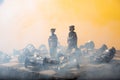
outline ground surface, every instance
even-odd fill
[[[84,64],[80,65],[80,69],[75,68],[77,67],[66,69],[68,70],[63,70],[59,71],[51,70],[35,71],[31,71],[31,70],[25,68],[24,65],[25,64],[21,64],[17,62],[17,59],[13,59],[11,62],[3,64],[0,64],[0,79],[6,79],[4,80],[8,79],[11,80],[9,79],[13,79],[17,80],[16,79],[20,80],[33,79],[33,80],[38,79],[36,80],[41,79],[62,79],[60,80],[67,79],[72,79],[81,80],[85,79],[86,80],[95,79],[99,80],[98,79],[102,80],[101,79],[105,80],[112,79],[120,79],[120,52],[118,51],[116,55],[112,61],[110,63],[106,64]]]

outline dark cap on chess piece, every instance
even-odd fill
[[[51,28],[51,32],[55,32],[56,29],[55,28]]]
[[[69,28],[75,30],[75,26],[74,25],[70,25]]]

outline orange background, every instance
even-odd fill
[[[82,43],[83,44],[89,40],[93,40],[96,44],[96,48],[99,48],[103,43],[107,44],[109,48],[113,46],[114,46],[118,49],[120,49],[120,35],[119,37],[120,31],[120,0],[4,0],[3,4],[0,5],[0,50],[9,53],[15,48],[16,49],[21,49],[30,43],[34,44],[37,49],[41,43],[42,44],[48,45],[47,41],[50,34],[50,28],[56,28],[56,33],[58,37],[59,41],[62,45],[67,46],[67,38],[69,30],[68,26],[72,24],[76,26],[75,28],[77,33],[78,39],[78,45],[79,47]]]

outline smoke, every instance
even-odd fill
[[[15,48],[19,49],[23,47],[29,43],[33,43],[34,44],[38,47],[39,46],[38,43],[41,44],[39,43],[43,44],[42,43],[47,43],[47,39],[48,35],[45,35],[50,33],[49,32],[49,28],[47,29],[47,33],[43,36],[44,31],[46,30],[46,26],[48,26],[44,19],[43,20],[42,14],[40,14],[38,15],[36,10],[37,6],[36,8],[36,3],[33,1],[32,0],[20,1],[19,2],[17,1],[11,0],[13,1],[6,0],[3,5],[0,9],[0,34],[1,42],[0,40],[1,45],[0,47],[2,51],[6,52],[7,53],[11,53],[13,49],[14,48]],[[42,38],[40,38],[41,36]],[[39,16],[36,16],[37,15]],[[46,39],[46,42],[45,41]]]
[[[48,44],[48,39],[50,32],[50,28],[54,27],[54,28],[60,27],[53,21],[56,21],[56,19],[51,17],[55,16],[54,15],[54,11],[58,8],[53,6],[49,6],[54,4],[54,1],[43,1],[45,0],[38,1],[40,0],[35,1],[31,0],[22,1],[18,1],[10,0],[12,1],[6,0],[3,5],[4,6],[0,7],[0,39],[1,37],[0,45],[1,43],[0,49],[5,52],[8,53],[12,53],[12,50],[15,48],[20,49],[24,47],[26,45],[30,43],[34,44],[37,47],[39,47],[40,44]],[[61,30],[59,31],[60,28],[59,28],[56,30],[56,34],[61,37],[64,36],[59,32],[64,31],[63,34],[66,33],[66,28],[65,30]],[[60,40],[67,40],[65,39],[66,35],[65,37]],[[49,9],[53,8],[53,12]]]
[[[118,36],[119,32],[119,2],[115,0],[116,1],[110,0],[112,1],[98,1],[92,0],[94,1],[85,0],[87,1],[82,0],[78,1],[80,0],[75,1],[69,0],[64,1],[64,0],[59,1],[53,0],[52,1],[46,0],[35,0],[37,1],[29,0],[24,1],[16,0],[4,0],[3,4],[0,7],[0,40],[1,38],[0,45],[1,43],[0,49],[4,51],[4,52],[11,53],[14,48],[20,49],[21,48],[30,43],[33,43],[36,47],[40,46],[37,44],[47,44],[47,40],[49,35],[49,31],[52,27],[56,28],[56,33],[58,37],[59,41],[62,45],[66,45],[67,40],[66,39],[68,32],[68,26],[72,24],[76,25],[76,31],[79,39],[78,44],[81,44],[90,39],[95,41],[96,43],[96,48],[97,46],[98,48],[101,43],[105,43],[111,47],[113,45],[117,46],[118,50],[119,48],[119,38]]]
[[[5,0],[0,0],[0,6],[4,1]]]
[[[13,49],[14,48],[20,50],[18,49],[23,49],[24,46],[30,43],[34,44],[37,49],[41,43],[47,45],[48,35],[49,37],[50,32],[49,32],[52,27],[56,28],[56,33],[58,37],[59,41],[63,45],[65,45],[67,40],[68,28],[69,25],[74,24],[75,26],[75,30],[77,33],[79,39],[78,44],[81,44],[85,42],[83,41],[90,40],[94,40],[96,43],[96,47],[100,47],[101,43],[105,43],[110,46],[109,47],[114,45],[118,47],[119,49],[119,34],[119,25],[120,27],[119,20],[119,10],[119,2],[111,0],[110,1],[106,0],[105,2],[103,1],[88,1],[80,0],[76,1],[68,0],[64,0],[58,1],[54,0],[48,1],[50,0],[35,0],[37,1],[31,0],[24,0],[26,1],[20,0],[0,0],[0,50],[1,50],[7,53],[11,53]],[[118,62],[118,60],[116,63],[112,64],[113,63],[107,64],[102,64],[94,65],[96,64],[91,64],[89,60],[89,54],[87,58],[87,56],[85,57],[81,56],[80,59],[80,66],[81,66],[80,70],[85,71],[80,73],[80,78],[86,78],[84,79],[95,78],[116,78],[114,79],[119,78],[118,74],[119,74],[120,69]],[[36,79],[40,77],[39,73],[30,72],[16,69],[12,69],[7,67],[2,67],[2,69],[0,65],[0,78],[8,78],[10,77],[8,76],[15,77],[16,74],[16,78],[24,79],[28,78],[32,79],[36,78]],[[78,60],[74,60],[74,58],[70,57],[71,63],[62,71],[65,72],[70,69],[67,67],[77,67],[73,64]],[[63,54],[69,54],[63,51],[61,51],[65,53]],[[63,49],[65,49],[64,46]],[[113,72],[115,71],[116,73]]]
[[[6,63],[2,64],[0,64],[0,79],[24,79],[22,80],[27,79],[58,79],[62,77],[64,79],[69,78],[67,79],[75,78],[79,80],[80,79],[119,79],[120,67],[119,60],[111,60],[111,62],[107,63],[97,63],[95,64],[89,61],[91,60],[89,59],[90,55],[89,53],[87,54],[83,53],[83,51],[79,50],[80,49],[74,50],[70,53],[69,53],[65,50],[68,48],[61,46],[59,46],[60,51],[56,54],[62,54],[66,56],[64,57],[68,56],[68,57],[64,59],[68,59],[68,62],[64,62],[66,63],[63,65],[62,64],[58,65],[60,69],[58,70],[55,64],[51,63],[51,66],[50,65],[46,65],[46,67],[48,68],[44,68],[41,66],[38,67],[34,66],[34,68],[25,68],[24,66],[24,62],[22,63],[21,64],[18,60],[17,63],[13,62]],[[28,48],[30,51],[28,54],[25,50],[24,56],[26,56],[35,50],[36,50],[33,44],[28,44],[25,48]],[[45,48],[45,46],[41,45],[41,47],[40,46],[39,50],[44,50],[40,52],[44,57],[46,52],[47,53],[48,56],[50,54],[48,52]],[[94,51],[91,51],[90,49],[90,53],[94,55]],[[74,74],[72,70],[72,69],[76,69]],[[79,69],[77,64],[81,65]],[[18,54],[20,56],[22,56],[22,54]],[[35,54],[37,53],[33,53],[31,54]],[[45,49],[46,50],[45,52],[45,53],[44,52]],[[47,67],[52,67],[50,68]],[[91,48],[90,46],[89,48]],[[24,47],[23,49],[24,51]],[[19,52],[18,50],[17,54],[18,52]],[[56,69],[54,68],[56,67]],[[38,51],[38,48],[37,50]],[[21,50],[20,51],[21,53]],[[59,53],[60,52],[62,53]],[[65,67],[62,67],[63,66]],[[60,68],[61,67],[63,68]],[[52,71],[49,71],[50,70]]]

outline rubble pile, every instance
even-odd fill
[[[50,54],[45,45],[42,44],[38,49],[33,46],[35,45],[29,44],[24,48],[20,50],[14,50],[13,55],[15,58],[16,56],[18,60],[18,64],[23,64],[23,67],[29,71],[19,70],[14,68],[8,67],[2,67],[1,65],[0,72],[1,77],[0,78],[4,79],[6,77],[11,79],[15,77],[15,76],[13,75],[17,73],[18,74],[16,77],[18,79],[40,79],[44,77],[46,75],[42,75],[37,72],[39,72],[48,70],[52,70],[56,72],[58,72],[53,76],[60,76],[57,74],[59,73],[63,74],[61,73],[63,72],[67,74],[67,71],[71,70],[73,68],[77,69],[76,72],[78,71],[80,72],[76,73],[77,77],[80,77],[77,79],[81,79],[86,77],[86,73],[87,75],[87,77],[91,77],[91,74],[88,73],[91,73],[93,70],[94,74],[98,68],[100,69],[100,70],[97,71],[101,71],[101,70],[102,67],[95,68],[93,69],[90,68],[95,67],[93,65],[99,66],[99,65],[103,66],[100,64],[105,64],[107,65],[109,62],[110,66],[112,64],[110,63],[114,61],[113,59],[116,53],[116,49],[114,47],[110,48],[108,48],[106,44],[103,44],[100,48],[96,49],[93,41],[89,41],[84,44],[85,45],[80,45],[80,47],[72,50],[71,52],[67,50],[67,47],[63,47],[61,44],[58,48],[57,46],[57,50],[56,57],[54,58],[51,57]],[[9,58],[4,57],[0,59],[1,62],[4,63],[8,63],[13,58],[9,56]],[[83,65],[90,64],[93,66],[92,67],[88,65],[88,67],[87,67]],[[114,68],[111,66],[109,68],[106,65],[106,69],[112,69],[110,68]],[[47,78],[51,79],[52,77],[47,76]],[[3,52],[0,52],[0,55],[3,55]],[[119,74],[118,69],[115,69],[117,72]],[[104,76],[99,73],[98,75],[102,76]],[[74,73],[69,72],[70,74],[70,75]],[[83,70],[85,71],[89,71],[87,72],[83,72]],[[28,75],[31,75],[29,78]],[[118,75],[117,73],[117,77],[118,79]],[[7,61],[4,61],[5,59]],[[103,72],[104,70],[104,69],[102,70]],[[9,73],[12,72],[12,74]],[[107,75],[107,74],[108,73],[104,74]],[[112,75],[112,74],[113,73],[109,74]],[[80,73],[81,75],[81,76],[79,75]],[[63,76],[68,76],[66,75],[65,75]],[[32,72],[27,72],[30,71]],[[4,60],[2,60],[3,58]],[[8,76],[6,76],[7,74]]]
[[[61,45],[58,46],[57,49],[56,57],[54,58],[51,57],[49,52],[44,44],[40,45],[38,49],[37,49],[33,46],[35,45],[29,44],[24,48],[18,51],[16,51],[16,52],[20,53],[16,55],[18,55],[18,60],[20,63],[24,63],[25,64],[25,68],[28,68],[30,66],[34,68],[36,68],[40,70],[50,69],[61,70],[62,70],[62,68],[66,68],[67,70],[66,66],[71,66],[75,67],[80,68],[80,65],[85,63],[89,63],[91,64],[95,63],[99,64],[104,63],[108,63],[114,58],[116,51],[117,50],[113,47],[109,49],[108,48],[106,44],[103,44],[99,49],[95,49],[95,45],[94,41],[89,41],[84,44],[85,45],[80,45],[80,47],[75,49],[72,49],[72,50],[70,53],[67,49],[67,47],[64,47]],[[57,68],[52,68],[54,66],[57,66],[55,67]],[[61,66],[63,66],[64,64],[64,67],[61,68]],[[54,65],[52,66],[50,65]],[[55,64],[56,62],[56,65]]]

